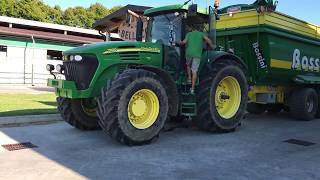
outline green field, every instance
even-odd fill
[[[56,97],[54,93],[50,93],[46,94],[0,94],[0,117],[9,116],[29,115],[50,114],[57,113],[56,107],[56,103],[55,99]]]

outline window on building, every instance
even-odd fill
[[[47,50],[47,59],[50,60],[62,60],[63,58],[62,51],[51,50]]]
[[[0,45],[0,56],[5,56],[6,58],[7,54],[7,46]]]

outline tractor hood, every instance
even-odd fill
[[[115,41],[113,42],[105,42],[87,45],[86,45],[69,50],[64,52],[64,55],[79,54],[95,54],[99,55],[104,54],[111,54],[123,52],[143,52],[156,53],[160,53],[161,49],[161,45],[159,44],[152,43],[148,42],[135,42],[119,41]]]

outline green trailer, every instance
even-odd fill
[[[315,112],[318,106],[317,94],[319,93],[320,72],[320,27],[283,14],[278,12],[270,12],[260,13],[253,9],[239,10],[244,8],[240,5],[234,5],[221,10],[223,13],[220,20],[217,24],[218,34],[218,45],[222,48],[232,51],[243,60],[248,65],[249,97],[248,111],[252,113],[259,114],[266,111],[275,112],[279,112],[284,109],[291,112],[294,118],[309,120],[315,117]],[[310,112],[305,112],[303,106],[308,106]],[[305,94],[313,94],[313,98],[307,98]]]
[[[237,5],[218,10],[218,3],[208,8],[200,8],[193,4],[172,5],[154,8],[145,11],[148,23],[146,35],[146,42],[142,42],[142,18],[137,23],[137,42],[109,42],[87,45],[64,52],[64,62],[56,67],[57,72],[65,75],[65,80],[57,79],[48,79],[48,85],[56,89],[58,108],[64,120],[74,127],[84,130],[91,130],[101,128],[114,139],[121,143],[129,145],[140,145],[150,143],[158,137],[166,121],[172,119],[191,119],[199,129],[211,132],[232,132],[238,127],[247,111],[258,114],[267,111],[275,113],[283,110],[290,111],[293,117],[304,120],[310,120],[315,118],[320,114],[318,110],[320,93],[318,84],[320,83],[319,72],[319,32],[318,27],[274,11],[276,6],[275,1],[265,0],[258,0],[250,5]],[[190,93],[185,67],[185,47],[179,47],[175,43],[184,39],[190,27],[207,32],[209,37],[216,45],[216,49],[210,49],[204,46],[195,94]],[[46,67],[54,75],[54,68],[51,64]]]

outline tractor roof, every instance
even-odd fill
[[[171,5],[159,7],[148,9],[144,12],[144,15],[150,16],[163,13],[163,12],[186,11],[187,11],[190,5],[176,4],[178,5]],[[198,7],[198,11],[197,9],[198,14],[204,15],[208,15],[208,9],[204,8],[202,8]]]

